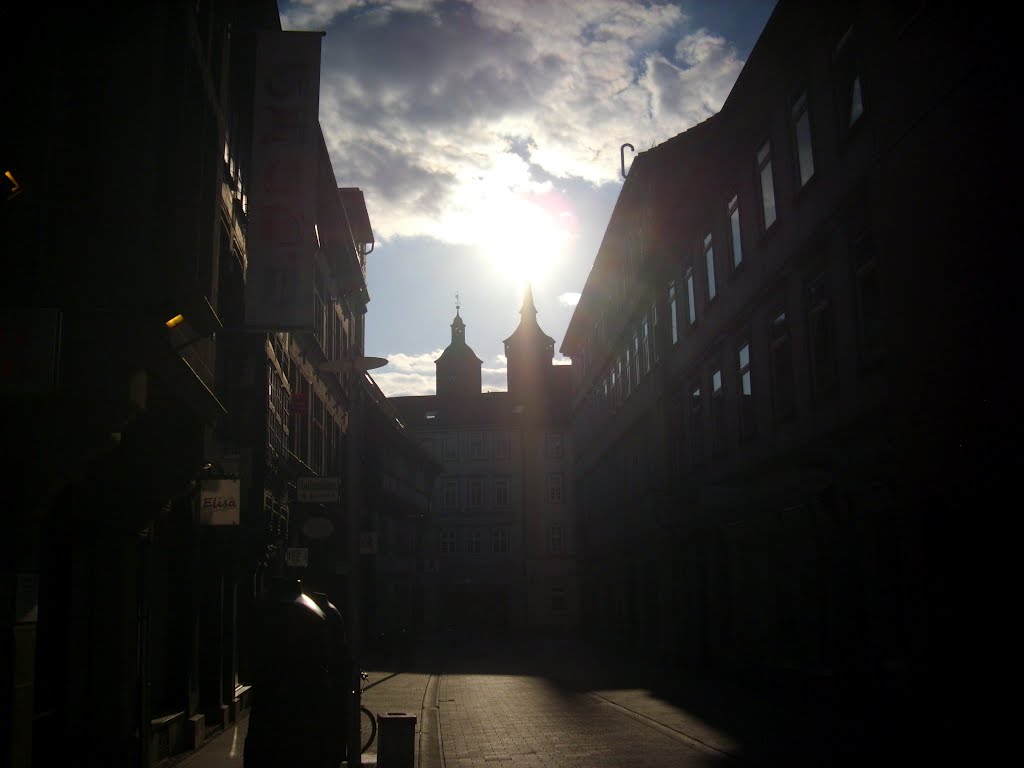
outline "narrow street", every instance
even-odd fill
[[[642,661],[628,667],[592,649],[569,641],[445,641],[441,639],[422,649],[411,671],[371,670],[362,701],[372,712],[415,714],[415,765],[419,768],[537,768],[609,766],[856,765],[905,757],[916,748],[909,720],[895,727],[877,708],[855,715],[837,710],[824,701],[782,699],[720,681],[679,678]],[[179,763],[194,768],[240,767],[246,720]],[[363,757],[363,765],[375,765],[381,734]]]

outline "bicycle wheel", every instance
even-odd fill
[[[373,742],[377,732],[377,724],[376,719],[370,710],[364,706],[360,706],[360,748],[361,752],[365,752]]]

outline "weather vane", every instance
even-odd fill
[[[456,304],[457,314],[460,310],[460,299],[459,294],[457,291],[455,295],[456,300]]]

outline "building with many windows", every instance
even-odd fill
[[[486,633],[522,629],[564,629],[575,626],[577,615],[575,558],[576,530],[572,487],[570,482],[571,452],[568,428],[568,366],[553,366],[554,342],[538,325],[531,291],[526,292],[519,327],[505,342],[508,364],[508,392],[481,393],[481,362],[466,343],[465,324],[458,310],[451,326],[451,342],[436,363],[436,395],[391,398],[405,425],[442,467],[435,484],[430,514],[424,525],[420,546],[424,623],[428,629],[449,628]]]
[[[781,0],[719,114],[635,158],[561,348],[573,361],[572,421],[575,487],[580,530],[581,621],[588,635],[621,648],[652,650],[684,666],[728,672],[759,680],[828,681],[851,689],[912,693],[937,702],[939,671],[951,691],[965,673],[963,641],[978,623],[988,589],[972,593],[975,571],[958,566],[970,549],[971,517],[991,507],[1019,450],[1009,438],[1021,407],[1000,367],[1005,354],[991,339],[1010,324],[1007,283],[983,265],[1009,249],[999,198],[1010,187],[1003,161],[1011,155],[998,92],[987,73],[1003,68],[1000,47],[987,45],[985,27],[973,14],[943,3],[809,5]]]

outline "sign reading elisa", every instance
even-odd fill
[[[240,480],[224,478],[208,478],[202,480],[199,495],[199,508],[200,524],[205,525],[240,525]]]

